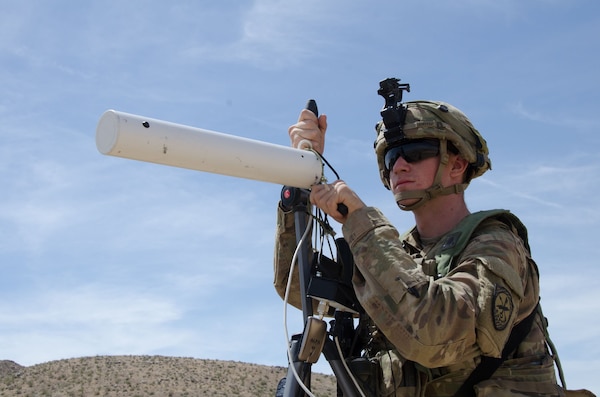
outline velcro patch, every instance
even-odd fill
[[[492,298],[493,308],[492,312],[493,318],[493,323],[496,330],[501,331],[506,328],[512,316],[514,306],[511,294],[506,288],[496,285]]]

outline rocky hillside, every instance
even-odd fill
[[[286,368],[265,366],[229,361],[211,360],[157,356],[96,356],[61,360],[25,367],[8,360],[0,361],[0,397],[40,397],[44,396],[63,397],[95,396],[118,397],[154,396],[161,397],[206,396],[274,396],[277,383],[286,373]],[[313,373],[313,393],[318,396],[335,396],[335,380],[333,376]]]

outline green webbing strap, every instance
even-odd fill
[[[468,243],[475,229],[486,219],[502,214],[511,215],[507,210],[498,209],[494,210],[482,211],[470,214],[466,217],[455,227],[455,231],[445,237],[442,243],[442,248],[439,254],[435,256],[438,276],[444,276],[448,274],[453,265],[453,258],[461,254]]]
[[[565,381],[564,374],[557,350],[554,344],[550,338],[548,330],[548,325],[546,317],[544,316],[540,305],[538,304],[537,308],[541,319],[542,319],[543,329],[546,341],[551,351],[552,358],[553,358],[557,368],[558,373],[563,389],[567,390],[567,386]]]

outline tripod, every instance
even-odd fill
[[[292,210],[294,214],[297,251],[297,258],[302,308],[305,328],[303,333],[293,335],[289,340],[288,359],[289,363],[287,375],[280,381],[275,397],[299,397],[310,396],[311,366],[323,354],[330,366],[337,380],[337,395],[346,397],[365,396],[364,388],[373,382],[368,360],[359,356],[361,349],[359,327],[354,327],[354,318],[362,315],[363,311],[354,294],[351,283],[353,265],[352,256],[345,240],[336,239],[337,255],[337,262],[313,252],[308,236],[310,229],[308,210],[308,190],[286,187],[282,191],[282,205]],[[319,310],[323,315],[323,308],[327,306],[328,314],[334,313],[328,332],[325,322],[313,316],[313,300],[319,301]]]

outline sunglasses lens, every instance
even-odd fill
[[[439,156],[439,141],[435,140],[417,140],[389,148],[385,155],[384,160],[387,171],[391,170],[398,159],[401,157],[408,163],[414,163],[429,158]]]

